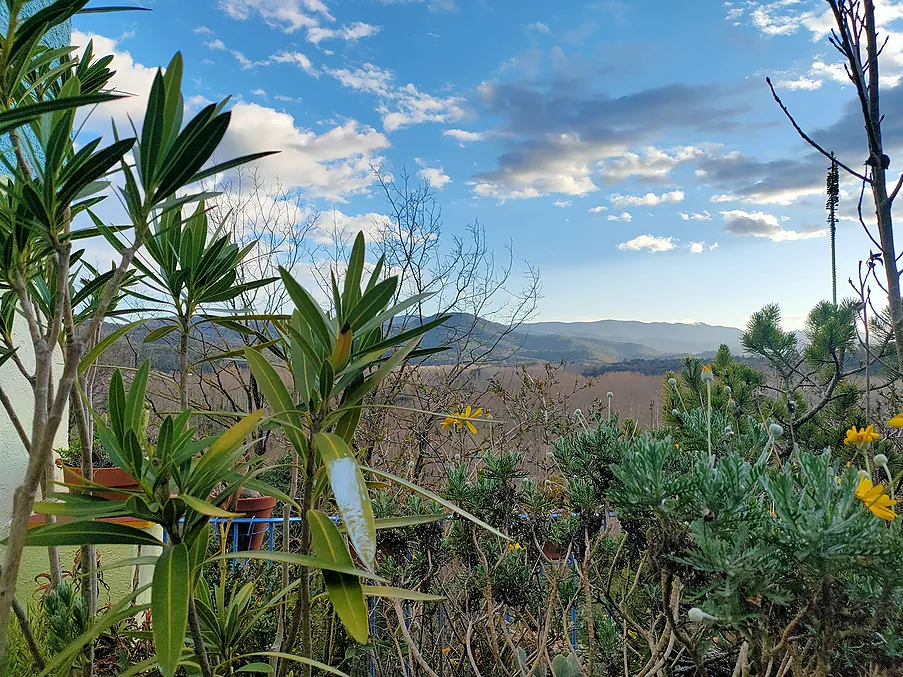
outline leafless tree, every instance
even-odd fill
[[[837,164],[849,174],[857,178],[871,189],[877,224],[877,238],[865,227],[871,239],[881,250],[886,282],[882,287],[888,298],[889,313],[893,329],[897,360],[898,373],[903,373],[903,304],[901,300],[898,261],[894,240],[892,217],[892,207],[903,183],[903,174],[889,190],[888,181],[889,158],[886,154],[882,137],[882,124],[884,119],[880,106],[879,58],[887,42],[887,38],[881,39],[876,25],[874,0],[826,0],[834,17],[835,25],[828,40],[842,56],[846,73],[853,85],[860,105],[867,142],[868,158],[862,172],[853,169],[851,163],[838,160]],[[807,134],[796,121],[775,91],[771,81],[766,79],[774,98],[802,138],[826,157],[832,158],[831,153]]]

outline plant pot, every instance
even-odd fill
[[[92,483],[115,489],[119,489],[131,491],[139,491],[139,486],[135,478],[127,472],[119,468],[94,468]],[[62,465],[64,481],[67,484],[76,486],[84,484],[82,472],[80,468],[73,467],[62,464],[58,460],[58,465]],[[129,499],[129,495],[118,491],[104,492],[96,490],[93,495],[116,501]],[[74,488],[73,493],[82,493]]]
[[[230,545],[236,542],[235,530],[237,530],[237,539],[236,550],[241,551],[247,551],[260,550],[265,536],[272,525],[265,522],[258,523],[246,523],[232,524],[227,541]],[[266,519],[271,517],[277,500],[270,496],[239,498],[234,512],[243,513],[243,518]]]
[[[552,561],[561,561],[565,558],[567,549],[560,545],[550,542],[546,542],[543,546],[543,554]]]

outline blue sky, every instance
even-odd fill
[[[273,196],[287,192],[298,198],[298,218],[329,209],[348,231],[365,226],[387,209],[370,168],[430,180],[443,207],[444,237],[462,234],[475,219],[484,225],[489,244],[500,252],[512,244],[515,257],[540,269],[543,289],[537,320],[633,319],[743,325],[751,312],[769,302],[780,302],[788,327],[799,327],[812,304],[831,295],[823,192],[826,161],[800,142],[772,100],[763,78],[769,74],[799,121],[851,165],[861,165],[866,156],[850,88],[826,39],[827,5],[823,0],[734,1],[608,0],[237,0],[147,1],[153,12],[92,15],[76,19],[73,42],[116,54],[116,86],[137,96],[111,110],[112,116],[139,115],[154,70],[180,49],[184,57],[187,106],[233,96],[233,122],[223,153],[284,150],[260,166],[259,175]],[[890,117],[903,108],[903,33],[903,0],[879,2],[879,21],[891,40],[883,58],[885,108]],[[854,218],[859,185],[845,181],[838,238],[838,265],[842,288],[871,244]],[[888,119],[885,139],[892,159],[903,138],[903,122]]]

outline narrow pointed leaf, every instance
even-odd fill
[[[153,573],[151,604],[155,647],[159,661],[159,669],[164,677],[173,677],[177,670],[184,643],[188,620],[188,610],[191,587],[189,569],[189,554],[187,546],[182,542],[167,549],[159,558]]]
[[[376,533],[373,514],[367,487],[355,456],[341,437],[331,433],[315,433],[314,438],[316,447],[326,467],[333,492],[341,518],[355,549],[367,567],[372,569],[375,563]]]
[[[495,535],[507,540],[511,540],[510,538],[496,529],[465,510],[455,505],[434,492],[387,472],[370,467],[366,467],[366,471],[407,488],[437,503]]]
[[[335,610],[349,634],[357,643],[366,644],[369,638],[369,623],[367,606],[359,580],[352,576],[324,570],[322,573],[326,587]],[[310,510],[307,515],[309,520],[312,540],[317,556],[345,566],[353,566],[353,562],[342,537],[332,520],[322,512],[315,510]]]

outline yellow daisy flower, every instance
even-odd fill
[[[443,430],[450,428],[461,430],[465,428],[472,434],[477,434],[478,431],[471,421],[483,415],[483,408],[474,409],[469,404],[463,412],[456,413],[447,417],[442,421],[441,426]]]
[[[888,426],[894,428],[903,428],[903,411],[902,413],[897,414],[891,418],[888,422]]]
[[[875,516],[889,521],[893,520],[897,516],[893,509],[897,502],[889,496],[883,493],[884,488],[883,484],[873,485],[872,480],[863,474],[855,491],[856,498],[860,499],[863,503]]]

